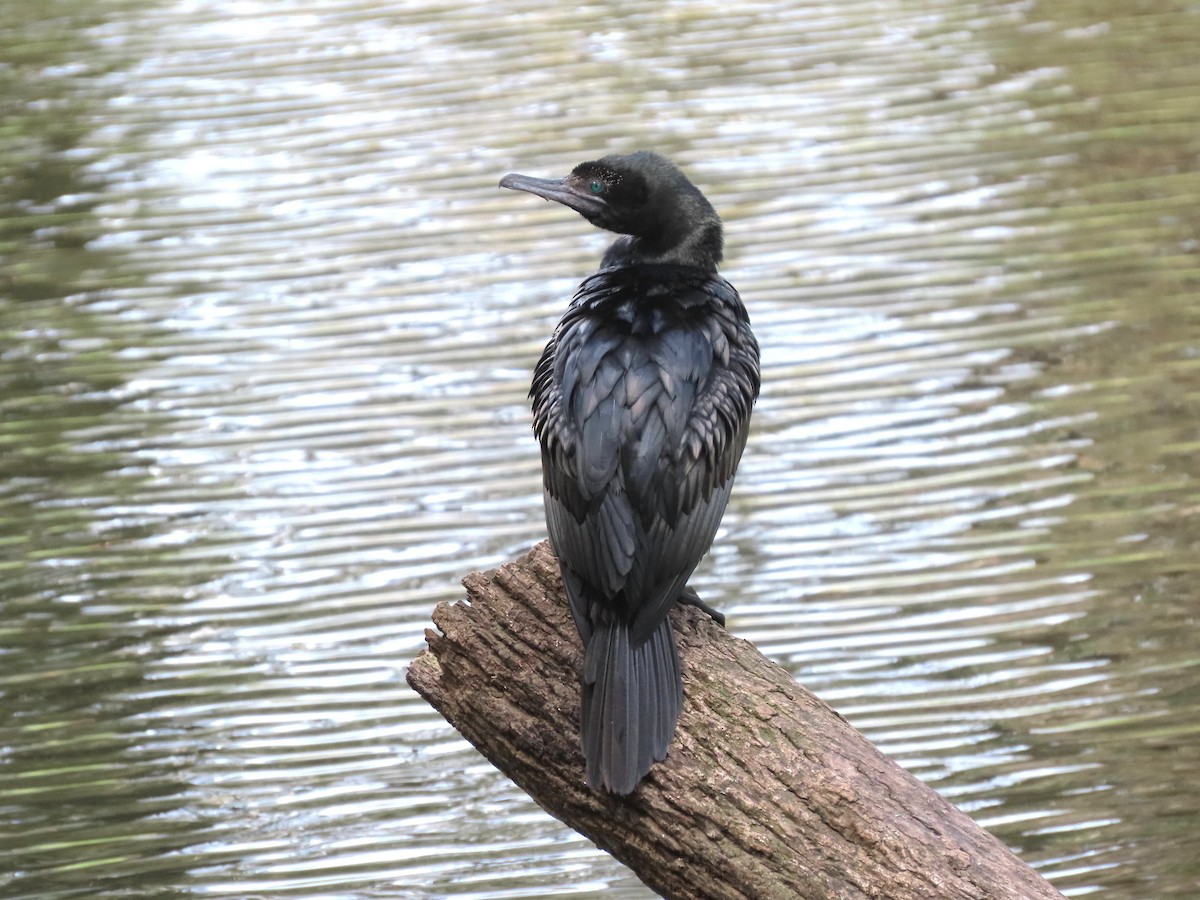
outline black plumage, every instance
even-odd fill
[[[536,366],[531,393],[535,432],[541,445],[547,527],[562,571],[572,614],[585,648],[581,733],[589,786],[630,794],[656,760],[665,758],[683,702],[680,665],[667,613],[676,601],[704,606],[686,583],[715,536],[746,441],[751,409],[759,389],[759,350],[737,291],[716,273],[723,246],[721,221],[705,197],[670,161],[643,151],[580,164],[565,179],[547,180],[507,174],[499,184],[563,203],[596,225],[623,235],[605,252],[599,272],[584,281]]]

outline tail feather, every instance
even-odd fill
[[[669,621],[664,620],[645,642],[636,648],[631,645],[627,623],[595,624],[586,650],[583,677],[582,740],[589,786],[623,795],[632,792],[656,760],[665,759],[682,705],[682,683],[679,660]]]

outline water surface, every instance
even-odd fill
[[[8,3],[0,43],[0,747],[0,893],[10,896],[457,897],[650,896],[631,873],[545,814],[480,757],[403,683],[435,603],[461,597],[460,576],[511,559],[543,536],[538,465],[525,398],[533,363],[577,282],[593,268],[606,238],[566,211],[495,188],[504,171],[551,175],[604,153],[649,146],[678,159],[727,220],[727,276],[742,290],[764,350],[764,390],[722,536],[694,583],[730,624],[847,716],[882,748],[992,830],[1069,895],[1129,900],[1197,895],[1199,799],[1200,375],[1197,9],[1186,4],[857,2],[821,5],[613,2],[558,8],[527,2],[52,2]]]

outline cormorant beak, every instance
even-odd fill
[[[570,178],[556,179],[542,179],[513,173],[505,175],[499,182],[500,187],[529,192],[545,199],[560,203],[578,212],[586,218],[591,218],[601,213],[607,206],[606,202],[600,197],[585,191]]]

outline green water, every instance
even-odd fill
[[[675,156],[714,202],[727,223],[727,274],[747,301],[764,353],[764,389],[724,530],[695,583],[739,635],[753,640],[890,753],[997,834],[1069,895],[1131,900],[1200,894],[1194,835],[1200,823],[1200,314],[1193,299],[1200,284],[1200,10],[1188,4],[856,2],[817,6],[628,2],[557,8],[516,0],[492,4],[15,2],[0,2],[0,762],[0,896],[464,897],[649,896],[633,875],[549,817],[482,760],[403,683],[435,603],[460,598],[459,577],[515,556],[543,535],[538,464],[524,394],[540,348],[605,238],[561,210],[497,190],[501,173],[561,174],[583,158],[646,146]]]

